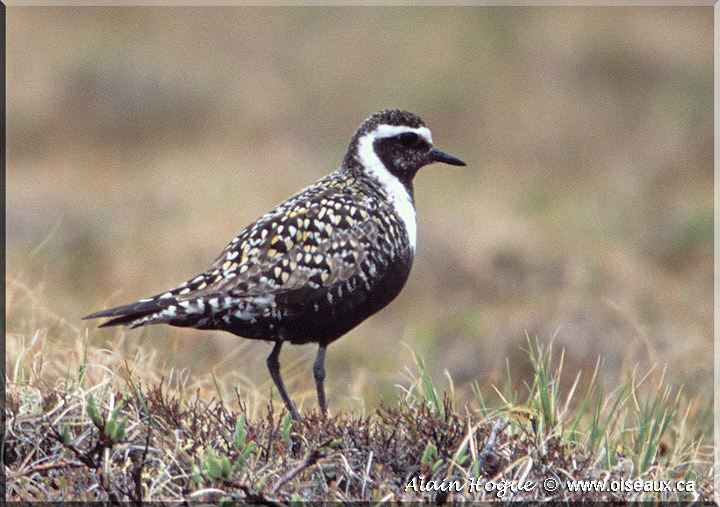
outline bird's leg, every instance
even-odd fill
[[[323,417],[327,417],[327,405],[324,388],[325,370],[324,363],[327,344],[320,344],[316,358],[313,367],[313,371],[316,385],[318,400]]]
[[[279,354],[282,346],[282,340],[276,341],[273,349],[266,361],[270,374],[281,396],[292,416],[297,421],[302,421],[286,389],[280,374]]]

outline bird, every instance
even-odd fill
[[[281,378],[279,356],[283,343],[300,344],[318,343],[318,351],[312,367],[321,414],[327,418],[327,404],[324,386],[326,349],[328,345],[386,306],[398,295],[408,279],[415,254],[417,233],[413,180],[420,168],[435,162],[458,166],[467,165],[462,160],[434,147],[430,130],[417,114],[399,109],[388,109],[372,113],[355,131],[339,168],[281,203],[243,229],[227,246],[207,270],[175,288],[133,303],[88,314],[82,319],[111,318],[98,327],[122,325],[132,328],[161,323],[204,330],[223,330],[244,338],[264,340],[274,344],[266,362],[271,377],[293,419],[302,420]]]

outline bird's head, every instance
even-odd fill
[[[406,185],[410,184],[420,168],[434,162],[442,162],[447,164],[465,166],[465,162],[434,147],[430,130],[417,115],[403,110],[391,109],[374,113],[361,124],[352,139],[346,157],[346,164],[358,166],[372,177],[381,181],[389,176],[393,176]]]

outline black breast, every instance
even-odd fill
[[[278,305],[286,310],[287,316],[282,324],[285,339],[297,344],[312,342],[328,343],[337,339],[388,304],[400,293],[408,278],[412,264],[412,256],[406,255],[394,259],[377,273],[375,277],[368,277],[366,269],[342,282],[318,290],[304,289],[291,292],[278,298]]]

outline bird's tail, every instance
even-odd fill
[[[83,319],[111,317],[111,319],[103,323],[98,327],[104,327],[120,325],[128,325],[133,328],[145,325],[165,323],[175,326],[188,327],[206,328],[213,319],[222,317],[230,308],[239,304],[236,300],[218,292],[213,292],[188,298],[180,295],[183,287],[146,299],[133,303],[104,310],[87,315]],[[251,308],[249,312],[254,314]]]
[[[108,317],[114,317],[103,323],[98,327],[104,327],[120,325],[129,325],[134,328],[143,325],[169,321],[162,317],[168,310],[177,305],[177,300],[173,297],[160,299],[156,297],[96,312],[83,317],[83,319],[90,319]]]

